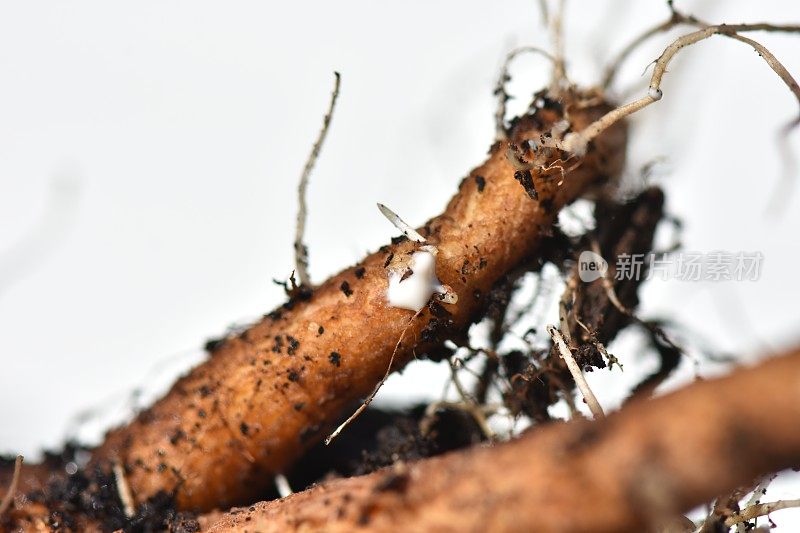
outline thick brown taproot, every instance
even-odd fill
[[[207,529],[210,533],[258,531],[262,533],[383,531],[448,532],[636,532],[654,529],[667,523],[677,532],[681,513],[763,475],[800,464],[800,349],[751,369],[745,367],[724,378],[697,382],[679,391],[656,399],[634,402],[601,421],[578,420],[533,429],[515,441],[489,448],[473,448],[399,467],[392,467],[364,476],[330,481],[288,497],[233,511]]]
[[[514,177],[515,169],[506,156],[507,142],[494,144],[486,161],[463,180],[444,212],[419,230],[437,248],[436,271],[441,281],[453,287],[459,298],[456,305],[434,304],[414,318],[413,312],[386,305],[387,262],[415,250],[416,244],[408,241],[393,243],[331,278],[310,293],[295,298],[238,335],[226,339],[207,360],[178,381],[164,397],[125,426],[110,432],[102,445],[93,454],[92,465],[122,464],[135,501],[140,504],[161,491],[175,493],[178,509],[205,510],[251,501],[279,474],[328,431],[347,408],[366,396],[383,376],[398,339],[404,337],[396,355],[394,369],[402,368],[410,359],[436,347],[448,336],[462,334],[472,321],[480,317],[487,296],[494,283],[532,255],[549,232],[559,209],[592,187],[619,175],[624,161],[626,130],[619,124],[596,139],[587,154],[563,178],[557,169],[544,176],[532,171],[538,197],[535,201]],[[518,120],[510,137],[517,143],[545,132],[563,116],[560,105],[548,105]],[[606,104],[578,105],[579,95],[567,93],[564,103],[573,129],[579,130],[610,108]]]

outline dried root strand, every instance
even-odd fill
[[[751,479],[748,484],[735,487],[733,490],[725,492],[723,496],[717,497],[714,501],[710,512],[701,523],[697,529],[697,533],[714,533],[719,530],[721,525],[726,517],[735,513],[734,509],[738,509],[739,502],[754,487]]]
[[[610,87],[624,62],[643,43],[656,35],[660,34],[680,25],[689,25],[703,28],[707,28],[713,25],[701,21],[694,16],[685,14],[679,11],[669,1],[670,17],[666,20],[653,26],[637,37],[622,49],[606,68],[601,85],[605,90]],[[736,33],[756,31],[779,33],[800,33],[800,25],[782,25],[767,23],[752,23],[750,24],[724,25]]]
[[[550,32],[554,58],[552,75],[551,90],[554,94],[558,94],[562,89],[569,85],[566,70],[564,56],[563,21],[563,17],[565,10],[566,0],[558,0],[558,6],[556,12],[549,20]]]
[[[309,179],[327,135],[339,95],[341,77],[338,72],[334,72],[335,81],[328,110],[323,120],[323,125],[307,159],[298,184],[298,210],[294,245],[295,255],[296,271],[301,285],[312,286],[308,270],[308,251],[304,241],[305,228],[307,216],[306,196]]]
[[[7,491],[0,502],[0,519],[2,519],[7,510],[10,508],[13,503],[15,498],[21,470],[24,459],[23,455],[18,455],[15,460],[12,478]]]
[[[652,27],[641,34],[622,49],[611,63],[606,68],[601,85],[604,89],[608,89],[612,84],[623,63],[635,50],[645,42],[656,35],[667,31],[679,24],[674,16],[669,19]]]
[[[520,55],[524,53],[531,53],[538,54],[555,63],[555,58],[545,50],[536,47],[528,46],[513,49],[507,54],[502,66],[495,86],[494,93],[497,99],[497,105],[495,115],[496,141],[507,140],[508,134],[506,120],[507,108],[507,103],[510,97],[506,89],[506,84],[511,80],[509,72],[510,67],[514,60]]]
[[[549,27],[550,23],[550,14],[549,9],[548,0],[538,0],[539,11],[542,21],[542,23],[545,28]]]
[[[783,509],[800,507],[800,500],[786,500],[764,503],[759,502],[766,493],[768,487],[778,474],[771,474],[763,477],[754,487],[752,483],[737,488],[724,497],[717,498],[711,511],[698,529],[698,533],[712,533],[719,530],[723,525],[728,528],[736,526],[737,533],[742,533],[750,530],[754,526],[745,523],[779,510]],[[742,505],[743,498],[748,492],[752,492],[750,498]]]
[[[565,9],[565,0],[557,0],[557,8],[554,13],[550,11],[547,0],[539,0],[539,7],[543,24],[549,33],[553,52],[550,53],[538,47],[526,46],[513,49],[507,55],[501,68],[494,92],[498,100],[495,114],[496,140],[500,141],[507,139],[506,114],[506,104],[510,97],[506,90],[506,83],[510,81],[509,68],[514,59],[523,53],[531,53],[540,54],[552,63],[552,72],[549,92],[553,95],[558,95],[571,86],[566,73],[564,57],[563,34],[563,16]]]
[[[725,526],[730,527],[759,517],[768,515],[776,511],[784,509],[800,507],[800,499],[794,499],[790,500],[781,500],[773,502],[750,505],[740,512],[725,519]]]
[[[595,395],[591,389],[575,359],[560,332],[554,326],[548,325],[547,329],[559,353],[564,361],[595,419],[601,419],[605,417],[605,414]]]
[[[614,109],[580,132],[570,133],[557,145],[559,149],[580,155],[585,152],[589,142],[607,127],[661,99],[663,94],[661,88],[662,79],[671,60],[682,49],[715,35],[723,35],[745,43],[754,48],[792,92],[800,105],[800,85],[776,57],[761,44],[749,38],[739,35],[738,31],[750,31],[754,25],[720,25],[708,26],[698,23],[703,28],[678,38],[664,50],[660,57],[656,60],[647,95],[639,99]],[[793,27],[769,26],[776,31],[798,31]],[[800,116],[789,124],[793,127],[800,122]],[[763,30],[765,25],[758,24],[758,28]]]
[[[496,435],[489,425],[486,414],[488,409],[477,402],[475,398],[467,392],[458,375],[458,367],[457,360],[450,358],[448,362],[451,374],[451,380],[455,387],[461,399],[461,402],[438,402],[434,403],[429,406],[429,413],[431,416],[436,409],[431,406],[446,406],[461,410],[471,415],[485,437],[491,441],[495,439]]]
[[[117,462],[113,464],[113,471],[115,479],[117,491],[120,499],[123,505],[123,511],[126,517],[130,519],[135,515],[136,509],[134,499],[126,479],[124,467],[121,463]]]
[[[381,213],[399,230],[410,240],[420,243],[425,243],[426,239],[421,235],[398,215],[384,204],[378,203],[377,205]]]
[[[621,65],[634,49],[652,36],[682,24],[695,26],[707,31],[714,27],[720,28],[719,34],[739,41],[749,45],[758,53],[789,88],[800,104],[800,90],[797,82],[788,71],[772,53],[759,42],[738,34],[744,32],[759,31],[777,33],[800,33],[800,25],[781,25],[766,23],[738,24],[713,26],[694,17],[677,11],[670,3],[671,15],[670,19],[650,29],[623,49],[615,61],[608,67],[602,86],[607,89],[611,84]],[[790,197],[789,191],[793,185],[793,179],[796,172],[797,164],[788,141],[789,134],[800,122],[800,113],[798,117],[788,122],[784,128],[779,132],[777,141],[783,169],[780,185],[771,197],[769,211],[778,212],[785,206],[785,200]],[[660,89],[653,94],[660,95]],[[651,92],[654,85],[651,80]]]
[[[391,373],[397,352],[401,345],[404,337],[416,318],[420,315],[422,310],[413,316],[401,334],[392,352],[385,372],[383,376],[372,391],[356,410],[325,439],[325,444],[328,445],[349,425],[363,413],[374,399],[379,391],[385,383]]]

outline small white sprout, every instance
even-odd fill
[[[661,99],[663,95],[663,93],[661,89],[656,87],[651,86],[648,90],[648,96],[655,101],[657,101]]]
[[[293,492],[287,478],[282,474],[277,474],[274,478],[275,485],[280,497],[284,498],[294,493]]]
[[[390,306],[409,310],[417,312],[427,304],[433,294],[437,294],[440,301],[444,303],[453,304],[457,302],[457,295],[450,287],[442,284],[438,279],[435,272],[435,258],[437,251],[436,247],[426,245],[412,254],[407,264],[390,269],[387,299]]]
[[[398,229],[410,240],[421,243],[426,242],[425,238],[420,235],[417,231],[399,217],[399,216],[386,206],[378,202],[377,205],[382,214]]]
[[[437,295],[439,301],[449,304],[456,304],[458,295],[448,286],[442,284],[436,276],[435,267],[435,260],[438,250],[434,245],[424,245],[408,257],[401,257],[395,260],[389,267],[389,276],[387,294],[387,299],[390,306],[418,312],[428,303],[433,294]],[[425,243],[427,240],[385,205],[378,203],[378,207],[383,215],[409,239],[418,243]]]

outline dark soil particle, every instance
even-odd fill
[[[223,338],[215,338],[207,340],[204,346],[205,351],[211,355],[224,345],[226,338],[222,337]]]
[[[297,352],[296,351],[300,344],[298,340],[295,338],[287,334],[286,338],[288,342],[288,347],[287,351],[288,355],[293,355]]]
[[[291,310],[300,302],[309,301],[313,295],[313,289],[306,285],[301,285],[287,290],[289,294],[289,299],[283,304],[280,307],[265,315],[265,317],[275,321],[277,321],[283,318],[282,310]],[[282,283],[278,283],[285,286],[286,289],[286,284]]]
[[[353,293],[349,283],[347,281],[343,281],[340,286],[340,290],[344,293],[346,297],[350,297]]]
[[[366,270],[364,267],[360,267],[356,269],[354,273],[355,273],[356,278],[361,279],[364,277]]]
[[[427,359],[434,362],[440,362],[451,358],[455,354],[454,350],[448,347],[443,344],[434,344],[431,348],[427,349],[426,353],[424,354]]]
[[[561,102],[557,100],[548,97],[545,92],[541,92],[534,96],[540,97],[539,104],[543,109],[550,109],[555,111],[560,114],[564,113],[563,112],[563,106]]]
[[[173,446],[175,445],[182,440],[186,438],[186,435],[184,431],[180,429],[177,429],[170,437],[170,442]]]
[[[318,331],[318,335],[320,335],[324,334],[325,330],[323,326],[319,326]]]
[[[240,425],[240,431],[242,435],[247,436],[249,433],[249,429],[250,429],[248,424],[244,422],[243,421]]]
[[[341,363],[341,357],[339,353],[334,351],[330,353],[329,358],[330,363],[335,366],[339,367]]]
[[[420,339],[424,342],[433,342],[437,340],[438,336],[438,332],[441,328],[441,324],[439,320],[433,317],[420,332]]]
[[[478,192],[483,192],[486,184],[486,181],[484,177],[476,174],[475,179],[476,183]]]
[[[281,335],[278,335],[274,337],[274,343],[272,348],[272,352],[277,353],[281,353],[283,346],[283,340]]]
[[[606,366],[605,360],[595,344],[586,343],[579,346],[575,353],[576,362],[583,368],[585,372],[591,372],[595,368],[605,368]]]
[[[408,487],[409,477],[406,473],[388,472],[373,489],[377,492],[405,492],[407,485]]]
[[[530,170],[517,170],[514,175],[514,179],[518,181],[523,187],[525,191],[531,199],[536,200],[538,199],[538,194],[534,186],[532,174]]]
[[[437,302],[431,301],[428,306],[429,310],[430,310],[432,315],[438,318],[450,318],[451,314],[444,306]]]
[[[390,253],[387,257],[384,263],[384,268],[387,268],[388,266],[391,262],[394,257],[394,253]]]
[[[300,378],[299,372],[293,369],[288,372],[288,376],[289,381],[293,382],[297,382],[301,379]]]

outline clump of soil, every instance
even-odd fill
[[[287,476],[293,490],[301,490],[326,478],[364,474],[399,461],[408,461],[428,457],[474,444],[483,438],[479,428],[467,413],[450,409],[439,409],[431,416],[428,433],[423,434],[419,427],[427,406],[419,405],[406,410],[387,410],[370,407],[330,445],[320,444],[308,451]],[[48,525],[56,531],[82,531],[87,520],[110,532],[121,530],[127,533],[152,533],[166,531],[177,533],[193,533],[201,530],[194,514],[176,511],[174,497],[166,492],[160,492],[138,507],[134,516],[126,517],[113,474],[98,468],[79,468],[91,450],[70,442],[61,451],[47,453],[43,466],[52,473],[41,488],[26,494],[28,500],[45,506],[49,514]],[[0,469],[5,471],[13,467],[13,459],[0,457]],[[278,498],[277,489],[262,495],[265,500]]]
[[[309,450],[286,475],[287,479],[294,490],[303,490],[312,484],[331,477],[346,477],[365,474],[400,461],[410,461],[433,456],[453,450],[466,447],[482,441],[484,437],[478,425],[467,412],[453,409],[437,409],[431,417],[427,433],[423,434],[419,427],[428,406],[420,404],[405,410],[382,409],[371,406],[349,425],[347,429],[328,445],[321,443]],[[276,490],[264,495],[264,499],[273,499],[279,497]]]
[[[54,531],[82,531],[87,520],[107,531],[121,530],[131,533],[144,533],[168,531],[179,533],[192,533],[200,530],[199,524],[190,513],[176,512],[173,497],[166,493],[159,493],[139,507],[132,517],[127,517],[117,489],[116,481],[113,475],[98,468],[82,468],[78,465],[86,462],[90,449],[74,443],[69,443],[59,452],[46,452],[42,467],[51,474],[44,480],[41,488],[29,492],[25,495],[32,503],[44,505],[48,512],[48,524]],[[7,461],[0,457],[0,466]],[[6,524],[0,524],[0,529]]]

